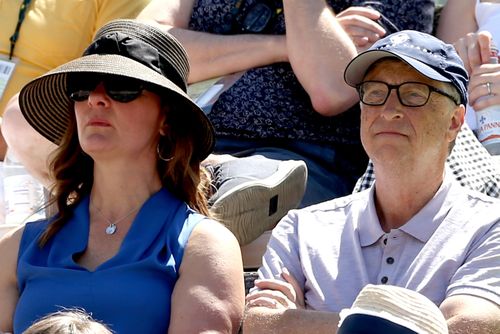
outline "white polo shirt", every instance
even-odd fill
[[[303,209],[291,211],[274,229],[259,272],[261,278],[280,278],[281,268],[286,267],[302,286],[308,308],[319,310],[336,312],[351,306],[357,295],[366,284],[389,284],[411,289],[426,296],[438,305],[449,295],[466,294],[482,297],[500,305],[500,200],[463,188],[450,177],[446,178],[432,200],[402,227],[386,233],[381,229],[374,205],[374,188]]]

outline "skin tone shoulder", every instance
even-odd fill
[[[189,240],[180,270],[180,277],[176,284],[172,297],[172,309],[169,333],[237,333],[239,328],[243,312],[244,298],[244,281],[239,246],[233,234],[217,222],[198,224]]]

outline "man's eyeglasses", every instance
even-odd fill
[[[399,101],[403,106],[412,107],[420,107],[425,105],[428,101],[432,92],[448,97],[457,105],[461,104],[453,96],[439,89],[427,84],[418,82],[407,82],[397,85],[392,85],[379,81],[366,81],[359,84],[357,88],[361,102],[364,104],[372,106],[380,106],[386,103],[388,97],[393,89],[396,89]]]
[[[112,99],[118,102],[125,103],[130,102],[140,96],[145,87],[144,82],[136,79],[114,75],[104,75],[96,73],[70,73],[67,77],[67,95],[71,100],[79,102],[87,100],[91,92],[95,90],[99,83],[103,83],[106,94]]]

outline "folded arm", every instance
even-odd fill
[[[236,72],[287,60],[285,41],[285,36],[244,34],[240,35],[220,35],[189,30],[188,25],[193,11],[194,0],[153,0],[138,16],[139,20],[154,21],[178,38],[187,50],[191,67],[189,82],[192,83]]]
[[[478,27],[474,17],[476,0],[448,0],[441,12],[436,33],[437,37],[449,43],[453,43],[468,33],[477,31]]]
[[[243,324],[243,333],[285,333],[289,334],[300,333],[336,333],[339,320],[339,316],[335,313],[309,310],[305,309],[305,305],[303,292],[300,288],[298,283],[285,268],[281,276],[285,280],[272,279],[256,280],[255,285],[259,290],[254,291],[247,296],[246,312]]]
[[[440,308],[447,320],[450,334],[495,334],[499,332],[500,326],[500,306],[490,301],[479,297],[468,295],[457,295],[446,298],[441,305]]]
[[[288,57],[295,74],[299,81],[310,96],[314,109],[322,115],[333,115],[341,113],[357,102],[356,92],[344,82],[343,77],[344,69],[353,57],[357,55],[356,47],[351,39],[337,19],[325,0],[312,0],[308,1],[296,0],[283,0],[285,16]]]

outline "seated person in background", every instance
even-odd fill
[[[353,304],[349,309],[345,309],[340,312],[340,322],[337,334],[448,334],[448,329],[446,321],[438,307],[427,298],[421,294],[415,291],[391,285],[376,285],[368,284],[361,291],[356,298]]]
[[[247,296],[247,312],[244,324],[244,333],[330,333],[337,327],[341,310],[349,307],[366,284],[389,284],[413,290],[427,297],[439,307],[447,321],[450,333],[495,333],[499,327],[500,311],[500,287],[498,277],[500,266],[500,200],[461,187],[445,168],[445,162],[464,120],[468,76],[461,60],[453,47],[428,34],[412,31],[403,31],[379,40],[367,51],[354,58],[345,71],[345,81],[357,89],[361,102],[361,141],[377,172],[377,180],[369,190],[299,210],[292,210],[274,229],[255,284],[257,289]]]
[[[37,321],[28,328],[23,334],[112,334],[112,332],[103,324],[93,319],[91,315],[87,314],[85,311],[77,309],[66,309],[48,315]]]
[[[498,105],[500,111],[500,64],[490,64],[490,47],[491,43],[500,48],[500,1],[496,0],[448,0],[441,14],[437,31],[437,36],[447,42],[454,43],[457,50],[463,61],[470,76],[469,89],[469,101],[467,122],[474,131],[478,128],[475,112],[493,105]]]
[[[79,56],[90,42],[97,29],[112,19],[123,18],[133,18],[150,0],[107,0],[85,1],[50,0],[2,0],[0,14],[0,72],[10,78],[4,87],[4,76],[0,80],[0,116],[3,116],[6,124],[1,127],[5,136],[0,135],[0,160],[4,160],[5,150],[4,136],[7,143],[32,173],[42,172],[47,174],[46,155],[56,147],[37,133],[27,124],[20,112],[16,95],[26,83],[54,68]],[[27,155],[32,159],[23,159]]]
[[[306,190],[300,206],[305,206],[351,193],[355,183],[366,167],[367,159],[359,139],[359,114],[358,97],[344,82],[342,77],[343,69],[359,50],[363,50],[385,34],[402,29],[410,29],[431,32],[435,1],[427,0],[366,1],[284,0],[271,1],[251,0],[242,1],[222,0],[153,0],[137,18],[156,21],[180,40],[187,50],[192,68],[189,79],[190,83],[239,72],[244,73],[230,88],[219,96],[208,115],[216,130],[217,138],[215,153],[232,155],[241,158],[224,163],[214,169],[225,177],[217,183],[217,191],[211,199],[212,209],[224,218],[232,216],[225,211],[237,205],[249,218],[232,222],[244,226],[236,228],[250,239],[273,227],[292,205],[281,205],[279,201],[300,201],[301,192],[278,193],[278,212],[268,217],[274,192],[261,196],[261,202],[245,200],[235,204],[223,202],[221,196],[236,189],[234,185],[247,180],[247,175],[254,179],[266,179],[278,170],[282,161],[301,160],[306,163],[308,173]],[[262,15],[253,25],[251,20],[266,12],[269,16]]]
[[[206,173],[200,164],[214,148],[214,131],[206,116],[187,96],[188,59],[184,49],[174,37],[151,26],[131,20],[115,20],[100,29],[82,57],[65,64],[32,81],[20,91],[19,101],[24,117],[41,134],[59,146],[51,163],[51,172],[56,183],[52,191],[59,213],[47,220],[29,223],[0,239],[0,331],[22,332],[36,319],[64,307],[83,308],[118,333],[191,333],[206,332],[237,333],[244,309],[244,293],[241,257],[237,241],[225,227],[209,218],[204,188],[208,184]]]

